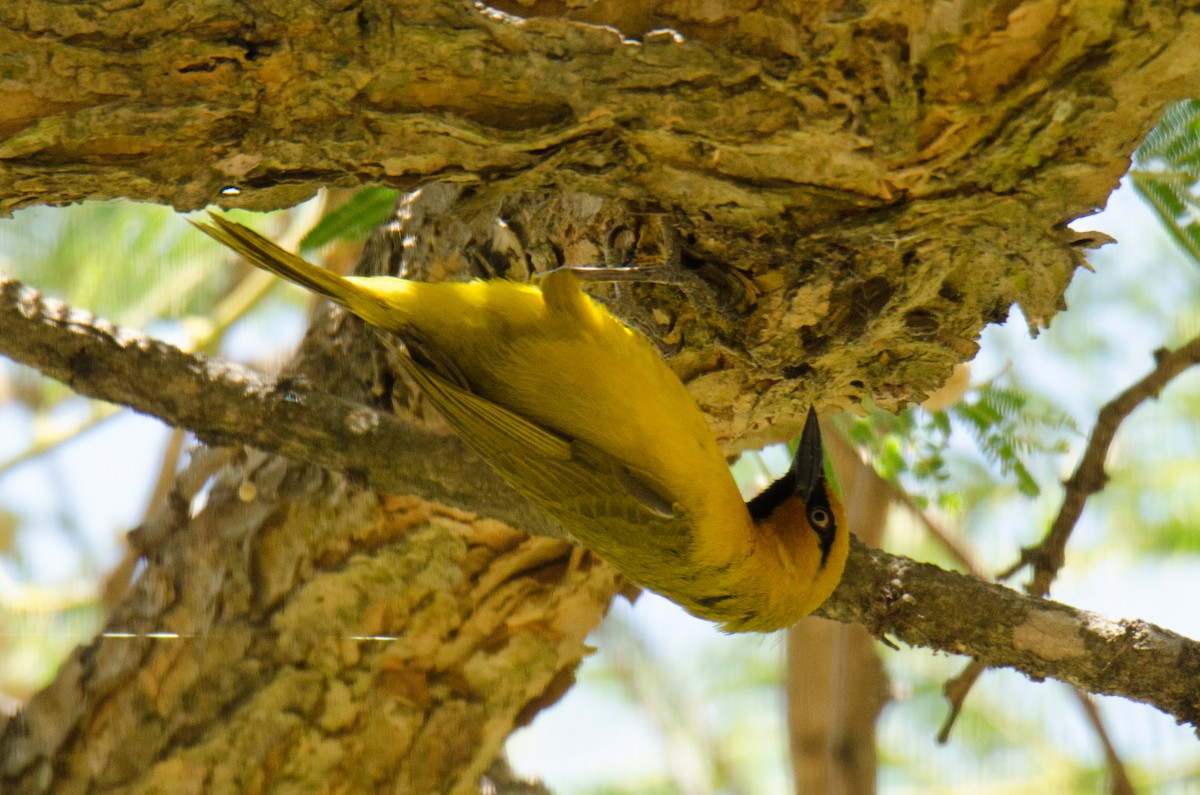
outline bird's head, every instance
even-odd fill
[[[818,607],[831,595],[841,578],[849,548],[849,532],[842,502],[825,473],[822,439],[815,411],[810,409],[792,465],[786,474],[750,501],[747,506],[757,531],[754,556],[768,592],[767,607],[758,615],[746,617],[745,622],[728,622],[724,628],[731,631],[770,631],[788,626]]]

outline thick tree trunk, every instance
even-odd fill
[[[1200,17],[1178,4],[1028,2],[997,7],[898,0],[863,7],[826,1],[782,9],[707,2],[693,17],[690,4],[604,3],[565,20],[554,2],[504,6],[527,23],[463,3],[368,0],[342,8],[201,0],[104,6],[21,0],[0,8],[0,209],[121,196],[195,209],[210,202],[264,208],[289,204],[324,185],[450,181],[406,208],[417,270],[522,273],[565,264],[667,263],[673,284],[610,290],[614,310],[661,342],[730,451],[794,434],[809,403],[835,408],[868,398],[890,407],[923,395],[973,352],[978,331],[1018,302],[1034,325],[1049,321],[1089,239],[1065,230],[1067,222],[1101,205],[1168,100],[1187,95],[1200,71]],[[203,509],[193,508],[201,483],[187,484],[136,540],[149,565],[108,627],[115,632],[178,631],[180,639],[98,639],[72,656],[55,683],[1,730],[0,788],[14,792],[302,790],[456,792],[472,790],[510,728],[561,693],[618,581],[606,565],[555,540],[527,538],[483,518],[364,490],[356,480],[240,450],[213,477]],[[966,580],[857,549],[844,585],[824,613],[897,636],[1150,701],[1194,721],[1200,705],[1160,661],[1188,658],[1184,640],[1139,623],[1118,626],[982,585],[984,608]],[[369,334],[318,329],[295,368],[316,385],[379,407],[391,406],[392,384],[378,380]],[[1080,631],[1070,649],[1046,645],[1066,625]]]

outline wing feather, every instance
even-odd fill
[[[402,357],[406,367],[424,395],[460,437],[516,489],[545,510],[588,547],[604,556],[618,551],[617,559],[627,559],[631,548],[642,553],[624,572],[636,581],[653,589],[657,572],[663,569],[661,555],[681,556],[688,554],[691,544],[689,523],[673,504],[618,461],[602,451],[560,435],[447,380],[409,356]]]

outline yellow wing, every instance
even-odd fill
[[[564,437],[448,381],[409,356],[402,357],[405,365],[425,396],[461,438],[519,492],[535,502],[589,548],[603,556],[621,561],[624,574],[649,588],[661,587],[664,554],[675,560],[686,560],[692,547],[691,525],[672,503],[616,459],[594,447]],[[630,550],[637,550],[636,560],[630,560]]]

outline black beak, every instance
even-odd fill
[[[815,411],[811,406],[806,421],[794,459],[793,466],[796,492],[809,498],[825,476],[823,450],[821,432]]]
[[[775,509],[789,498],[797,496],[805,500],[806,504],[812,500],[815,494],[822,492],[821,485],[824,481],[824,461],[821,434],[815,411],[810,408],[798,448],[788,473],[772,484],[747,504],[752,517],[756,521],[762,521],[768,518]]]

